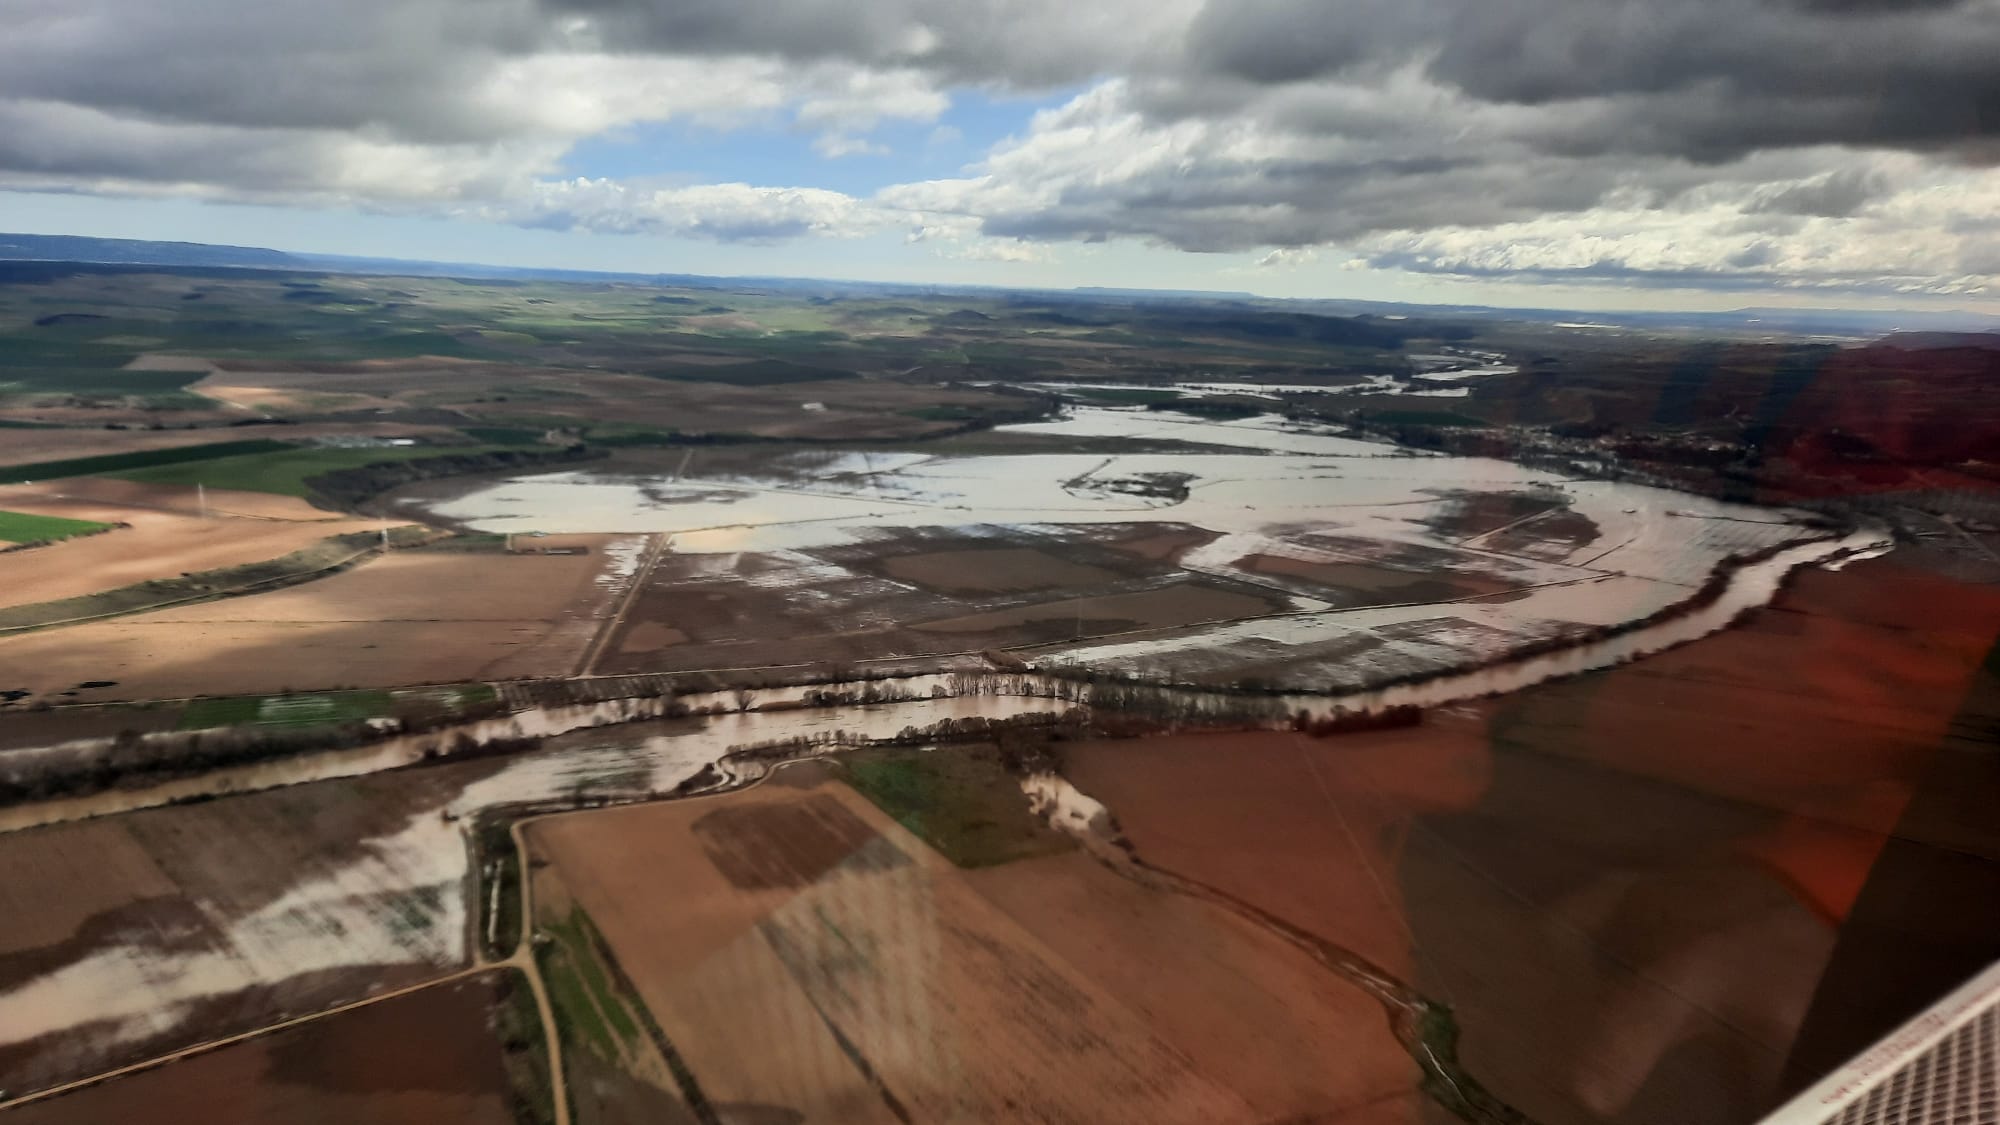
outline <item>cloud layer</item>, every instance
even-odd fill
[[[1725,285],[1870,287],[1902,292],[1978,293],[2000,269],[2000,0],[875,0],[356,0],[320,6],[252,0],[0,0],[0,187],[332,205],[474,216],[534,226],[756,242],[898,233],[992,262],[1041,260],[1062,243],[1133,239],[1194,252],[1255,251],[1275,269],[1334,263],[1475,276]],[[950,179],[899,184],[864,198],[822,189],[804,166],[793,183],[658,185],[575,178],[563,162],[576,143],[647,123],[678,122],[717,132],[776,123],[808,134],[824,159],[877,151],[884,122],[936,122],[964,90],[1032,94],[1081,90]]]

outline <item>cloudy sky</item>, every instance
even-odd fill
[[[2000,0],[339,0],[0,0],[0,230],[229,242],[305,250],[568,267],[1031,285],[1121,285],[1400,299],[1617,307],[1883,303],[1993,308],[2000,303]]]

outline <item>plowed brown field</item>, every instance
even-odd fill
[[[463,908],[457,883],[424,885],[402,850],[403,866],[384,866],[378,841],[413,831],[433,830],[440,849],[461,847],[452,828],[425,814],[445,794],[501,767],[495,761],[472,761],[410,773],[301,786],[0,835],[0,971],[0,1088],[21,1094],[424,979],[457,968],[464,959]],[[454,880],[446,865],[435,878]]]
[[[116,696],[134,699],[549,676],[569,674],[616,601],[625,580],[606,549],[621,537],[591,536],[587,555],[523,555],[409,551],[374,559],[352,570],[297,587],[0,639],[4,686],[39,692],[60,690],[86,680],[117,680]]]
[[[2000,825],[1965,797],[2000,785],[1991,735],[2000,714],[2000,681],[1980,669],[2000,632],[2000,589],[1962,586],[1891,559],[1810,573],[1742,628],[1624,667],[1431,716],[1424,727],[1315,740],[1287,734],[1173,737],[1071,746],[1064,771],[1081,790],[1106,803],[1143,859],[1225,890],[1362,954],[1456,1011],[1469,1072],[1543,1124],[1749,1121],[2000,953]]]
[[[6,1114],[12,1125],[89,1125],[196,1122],[212,1125],[328,1125],[365,1122],[374,1125],[515,1125],[500,1045],[489,1026],[495,986],[487,979],[472,979],[390,999],[24,1106]]]
[[[961,872],[851,791],[809,768],[783,772],[769,785],[709,801],[660,804],[558,817],[531,828],[531,849],[596,925],[710,1101],[820,1121],[1063,1120],[1106,1122],[1410,1121],[1416,1070],[1392,1038],[1381,1007],[1295,950],[1226,912],[1174,893],[1138,887],[1078,852]]]

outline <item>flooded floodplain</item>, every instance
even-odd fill
[[[657,533],[667,543],[609,652],[608,672],[721,668],[804,660],[882,660],[999,649],[1042,660],[1118,655],[1122,667],[1215,685],[1252,679],[1301,690],[1347,689],[1473,663],[1650,617],[1687,600],[1725,563],[1822,536],[1803,513],[1748,508],[1655,488],[1570,477],[1490,459],[1428,455],[1263,418],[1222,422],[1157,411],[1081,409],[1061,420],[1010,429],[1087,443],[1111,439],[1171,440],[1202,452],[981,455],[816,452],[777,455],[757,470],[704,475],[696,456],[682,473],[649,477],[570,472],[517,477],[430,506],[435,514],[485,531]],[[1171,669],[1122,659],[1149,651],[1183,653]]]
[[[0,945],[0,1073],[15,1092],[33,1090],[295,1013],[344,1003],[469,965],[478,906],[467,833],[485,813],[556,803],[637,800],[668,793],[706,771],[722,785],[745,781],[725,759],[733,751],[777,743],[882,740],[949,720],[1060,714],[1072,705],[1058,698],[922,698],[872,706],[742,712],[554,734],[534,752],[397,770],[429,759],[411,740],[394,740],[363,751],[307,756],[246,771],[211,773],[183,788],[107,792],[94,799],[21,808],[0,830],[0,908],[36,924],[14,929]],[[550,716],[522,729],[554,732]]]
[[[1148,412],[1088,411],[1028,430],[1079,437],[1168,437],[1212,452],[966,456],[901,453],[782,454],[754,472],[618,476],[566,473],[515,478],[436,505],[439,514],[483,530],[652,536],[650,550],[621,539],[604,583],[632,594],[604,633],[605,670],[668,670],[1010,650],[1026,665],[1080,664],[1183,685],[1166,691],[1189,705],[1257,700],[1274,722],[1297,711],[1434,705],[1527,686],[1695,640],[1772,598],[1787,573],[1880,546],[1872,532],[1833,536],[1800,513],[1738,507],[1662,490],[1578,479],[1489,460],[1426,455],[1261,420],[1219,423]],[[808,687],[682,697],[698,717],[658,720],[664,699],[514,713],[468,739],[546,736],[540,749],[508,758],[434,759],[444,735],[392,737],[377,745],[18,809],[0,840],[12,908],[56,920],[0,949],[0,1059],[14,1088],[40,1088],[181,1045],[455,972],[476,961],[488,903],[469,836],[485,812],[632,800],[754,782],[766,767],[731,752],[788,740],[842,747],[905,736],[946,720],[1054,717],[1106,690],[1042,674],[942,674],[896,679],[893,704],[802,708]],[[79,871],[100,869],[114,859],[90,897],[72,893]],[[1221,689],[1254,681],[1293,692],[1244,697]]]

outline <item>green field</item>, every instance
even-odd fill
[[[0,542],[19,544],[45,543],[108,529],[113,525],[103,523],[5,511],[0,511]]]
[[[143,352],[158,351],[213,357],[254,356],[271,359],[336,362],[434,355],[503,361],[533,337],[504,334],[496,346],[468,333],[465,338],[417,318],[383,319],[366,283],[335,282],[303,287],[275,279],[214,287],[199,306],[149,292],[142,282],[130,282],[118,301],[104,301],[100,291],[87,303],[75,303],[41,292],[23,312],[51,311],[24,327],[0,333],[0,396],[11,394],[154,397],[171,394],[205,377],[205,370],[126,370],[126,365]],[[106,309],[112,316],[79,310],[88,308]]]
[[[309,492],[306,482],[313,477],[333,471],[383,462],[409,460],[451,454],[488,452],[495,446],[442,447],[438,446],[345,448],[280,446],[277,450],[214,458],[100,474],[151,483],[185,485],[201,484],[211,488],[264,492],[303,497]]]
[[[555,939],[537,951],[561,1031],[574,1043],[586,1045],[608,1060],[616,1060],[632,1045],[643,1043],[645,1032],[594,952],[601,946],[594,926],[582,910],[573,907],[568,919],[544,922],[544,931]]]
[[[188,705],[179,724],[180,729],[195,730],[229,726],[303,726],[358,721],[389,714],[392,699],[387,691],[354,691],[290,695],[218,698],[196,700]]]
[[[71,395],[98,397],[172,395],[205,376],[205,371],[123,370],[137,354],[137,349],[100,343],[59,326],[0,334],[0,397],[23,395]],[[106,320],[98,323],[116,326],[126,322]]]
[[[296,448],[285,443],[267,440],[252,440],[218,443],[42,462],[0,467],[0,485],[82,476],[123,475],[130,471],[230,456],[290,450]]]
[[[231,726],[305,726],[354,722],[395,714],[399,704],[425,701],[450,710],[494,700],[493,688],[482,683],[442,687],[390,690],[361,690],[279,695],[205,698],[192,701],[183,712],[178,725],[181,730],[198,730]]]
[[[1069,850],[1075,845],[1034,817],[1016,779],[1000,764],[996,750],[987,746],[946,746],[934,750],[890,749],[860,751],[840,759],[843,780],[958,867],[980,867]]]

